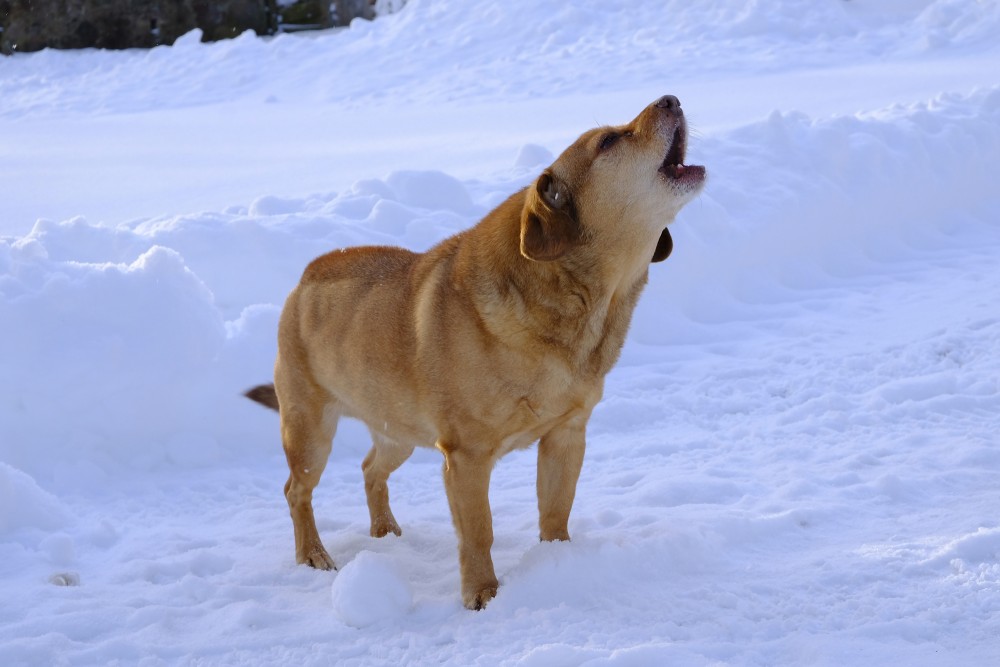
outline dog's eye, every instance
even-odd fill
[[[607,150],[617,142],[621,136],[620,134],[613,132],[609,132],[603,136],[600,142],[599,146],[599,150],[602,151]]]

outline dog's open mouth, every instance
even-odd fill
[[[686,151],[686,130],[679,124],[674,130],[669,148],[659,170],[670,181],[699,181],[704,177],[705,171],[703,166],[683,164]]]

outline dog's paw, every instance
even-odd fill
[[[484,609],[489,601],[493,599],[497,594],[498,584],[494,584],[485,586],[477,591],[463,594],[463,602],[465,607],[471,610],[478,611]]]
[[[305,553],[299,555],[297,559],[299,564],[305,564],[316,569],[323,570],[335,570],[336,568],[333,560],[322,546],[318,546]]]
[[[540,533],[540,541],[570,541],[570,537],[568,531],[564,528],[560,529],[543,529]]]
[[[373,538],[380,538],[392,533],[397,536],[401,536],[402,531],[395,519],[391,516],[382,516],[371,523],[370,533]]]

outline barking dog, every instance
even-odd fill
[[[362,465],[373,537],[402,533],[389,506],[387,479],[418,446],[434,446],[444,454],[444,483],[458,539],[462,601],[469,609],[481,609],[496,595],[498,584],[491,557],[493,537],[488,491],[492,467],[503,454],[538,442],[537,489],[541,540],[569,540],[567,524],[583,459],[586,423],[602,395],[604,378],[618,358],[639,295],[647,281],[649,263],[665,260],[673,246],[667,226],[704,185],[704,167],[684,165],[688,133],[680,102],[670,94],[657,100],[626,125],[588,130],[529,186],[513,195],[477,224],[421,254],[394,247],[359,247],[335,251],[313,260],[288,298],[280,319],[274,383],[250,390],[247,396],[279,411],[283,444],[290,471],[285,493],[293,521],[297,561],[325,570],[335,566],[321,542],[313,516],[312,495],[326,465],[338,419],[344,415],[364,421],[374,442]]]

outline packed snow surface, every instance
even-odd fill
[[[19,53],[0,64],[0,665],[181,664],[637,666],[658,665],[995,665],[1000,651],[1000,47],[1000,3],[993,0],[804,0],[647,3],[411,0],[401,12],[335,32],[201,44],[197,33],[152,51]],[[515,453],[498,464],[491,489],[500,593],[484,612],[469,612],[460,603],[456,547],[436,451],[420,450],[389,482],[403,537],[370,538],[360,465],[369,443],[363,426],[343,423],[314,505],[321,534],[340,571],[322,572],[295,565],[276,416],[239,396],[242,390],[270,379],[280,304],[310,259],[335,247],[392,243],[420,251],[465,228],[538,174],[579,133],[597,124],[625,122],[664,92],[678,95],[695,130],[687,161],[707,166],[710,182],[672,227],[676,251],[653,268],[625,349],[592,420],[567,543],[538,543],[533,450]]]

